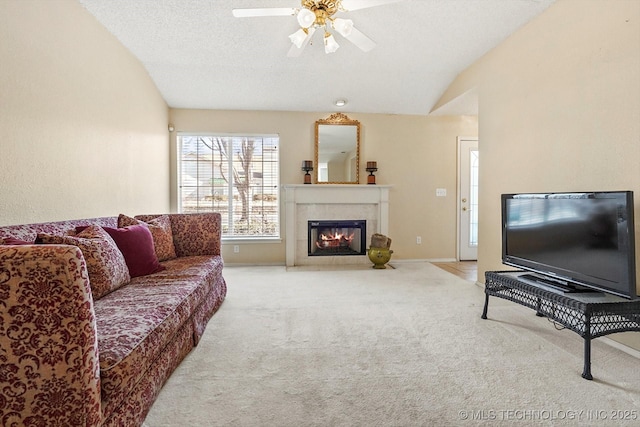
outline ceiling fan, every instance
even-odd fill
[[[376,43],[353,26],[353,20],[334,17],[339,12],[348,12],[375,6],[399,2],[405,0],[301,0],[301,8],[256,8],[232,9],[233,16],[241,18],[246,17],[285,16],[296,16],[300,27],[297,31],[289,36],[292,46],[288,53],[289,58],[299,56],[310,41],[317,29],[324,29],[323,39],[326,53],[333,53],[340,47],[329,30],[334,30],[365,52],[369,51],[375,47]]]

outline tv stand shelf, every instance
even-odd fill
[[[584,366],[582,377],[589,380],[593,378],[591,374],[591,340],[595,338],[618,332],[635,331],[640,331],[640,299],[631,300],[601,293],[563,293],[546,289],[541,285],[521,279],[522,271],[487,271],[485,275],[485,301],[482,318],[487,319],[489,296],[502,298],[536,310],[536,315],[546,317],[575,332],[584,339]]]

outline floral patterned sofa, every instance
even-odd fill
[[[221,218],[218,213],[109,217],[0,227],[0,426],[139,426],[171,373],[198,342],[208,321],[226,297],[226,284],[222,275],[223,263],[220,253]]]

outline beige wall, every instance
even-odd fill
[[[366,161],[376,160],[378,164],[377,183],[394,185],[390,193],[390,219],[389,236],[393,239],[394,259],[452,259],[456,257],[456,199],[455,194],[457,183],[456,158],[457,136],[477,136],[477,117],[436,117],[359,114],[345,112],[349,117],[361,121],[361,144],[360,183],[366,185]],[[288,112],[226,111],[170,109],[170,120],[176,129],[172,137],[172,152],[175,152],[175,137],[179,131],[190,132],[258,133],[280,134],[281,184],[303,183],[303,173],[300,168],[302,161],[314,158],[314,124],[316,120],[328,117],[331,113],[326,112],[310,113]],[[283,264],[285,259],[285,242],[253,244],[233,242],[240,246],[240,253],[233,254],[230,243],[223,246],[223,255],[226,263],[270,263]],[[435,188],[448,188],[448,197],[435,198]],[[172,208],[177,207],[174,184],[172,191]],[[281,205],[282,220],[281,227],[283,237],[286,222]],[[416,245],[416,236],[422,236],[422,245]],[[172,177],[176,174],[174,157],[172,161]]]
[[[443,97],[443,102],[475,86],[479,94],[480,184],[479,275],[501,267],[501,237],[499,203],[500,194],[510,192],[615,190],[635,190],[636,243],[640,239],[640,2],[623,0],[560,0],[531,22],[460,75]],[[638,333],[624,337],[636,347],[640,349]]]
[[[42,1],[2,0],[0,4],[0,125],[2,136],[0,143],[0,225],[113,215],[124,213],[163,212],[169,209],[169,177],[168,108],[145,70],[137,60],[87,12],[74,0]]]

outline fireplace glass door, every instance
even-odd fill
[[[308,256],[331,256],[362,255],[366,255],[366,220],[332,220],[328,221],[308,221]]]

